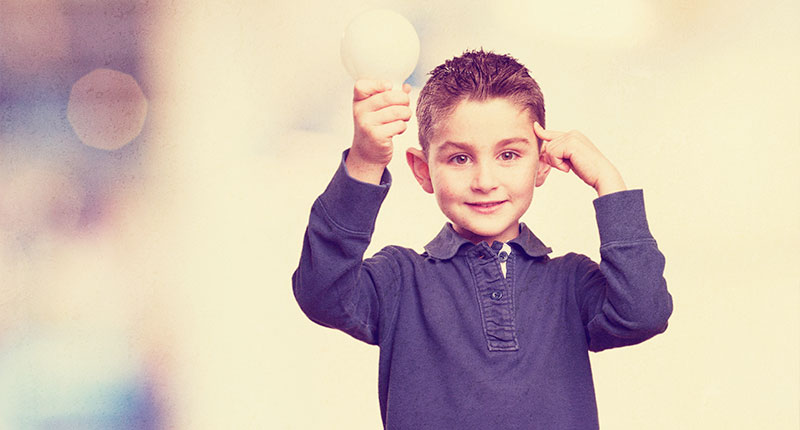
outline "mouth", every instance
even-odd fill
[[[468,202],[465,204],[472,209],[478,212],[483,213],[490,213],[494,212],[500,208],[506,201],[504,200],[502,201],[478,202]]]

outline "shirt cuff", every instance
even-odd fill
[[[345,165],[345,159],[350,149],[344,151],[338,168],[331,181],[325,191],[319,198],[320,202],[327,213],[336,224],[350,231],[362,233],[369,233],[373,231],[376,218],[381,205],[386,196],[391,185],[392,179],[389,170],[385,168],[379,185],[362,182],[350,176]]]
[[[645,213],[643,193],[641,189],[621,191],[605,195],[594,200],[594,204],[601,244],[612,242],[652,239]]]

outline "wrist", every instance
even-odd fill
[[[627,187],[618,171],[613,167],[603,174],[599,176],[597,181],[594,187],[599,197],[616,192],[627,190]]]
[[[347,154],[345,161],[345,165],[347,169],[347,173],[353,178],[362,182],[380,185],[383,173],[388,163],[375,162],[364,158],[353,146]]]

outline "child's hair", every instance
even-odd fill
[[[537,83],[530,75],[528,69],[511,56],[486,52],[482,50],[466,51],[460,56],[446,61],[430,72],[430,77],[421,91],[418,99],[416,111],[419,130],[419,141],[423,150],[427,153],[435,124],[450,115],[455,107],[463,100],[484,101],[494,98],[503,98],[528,109],[532,122],[536,121],[545,128],[545,112],[543,96]],[[537,143],[541,146],[541,140]]]

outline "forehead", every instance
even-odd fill
[[[441,145],[446,142],[461,142],[473,145],[493,145],[498,142],[511,138],[523,137],[532,142],[536,142],[536,138],[533,128],[533,122],[528,109],[502,98],[495,98],[483,101],[464,100],[457,105],[449,115],[437,121],[431,141],[432,149]]]

